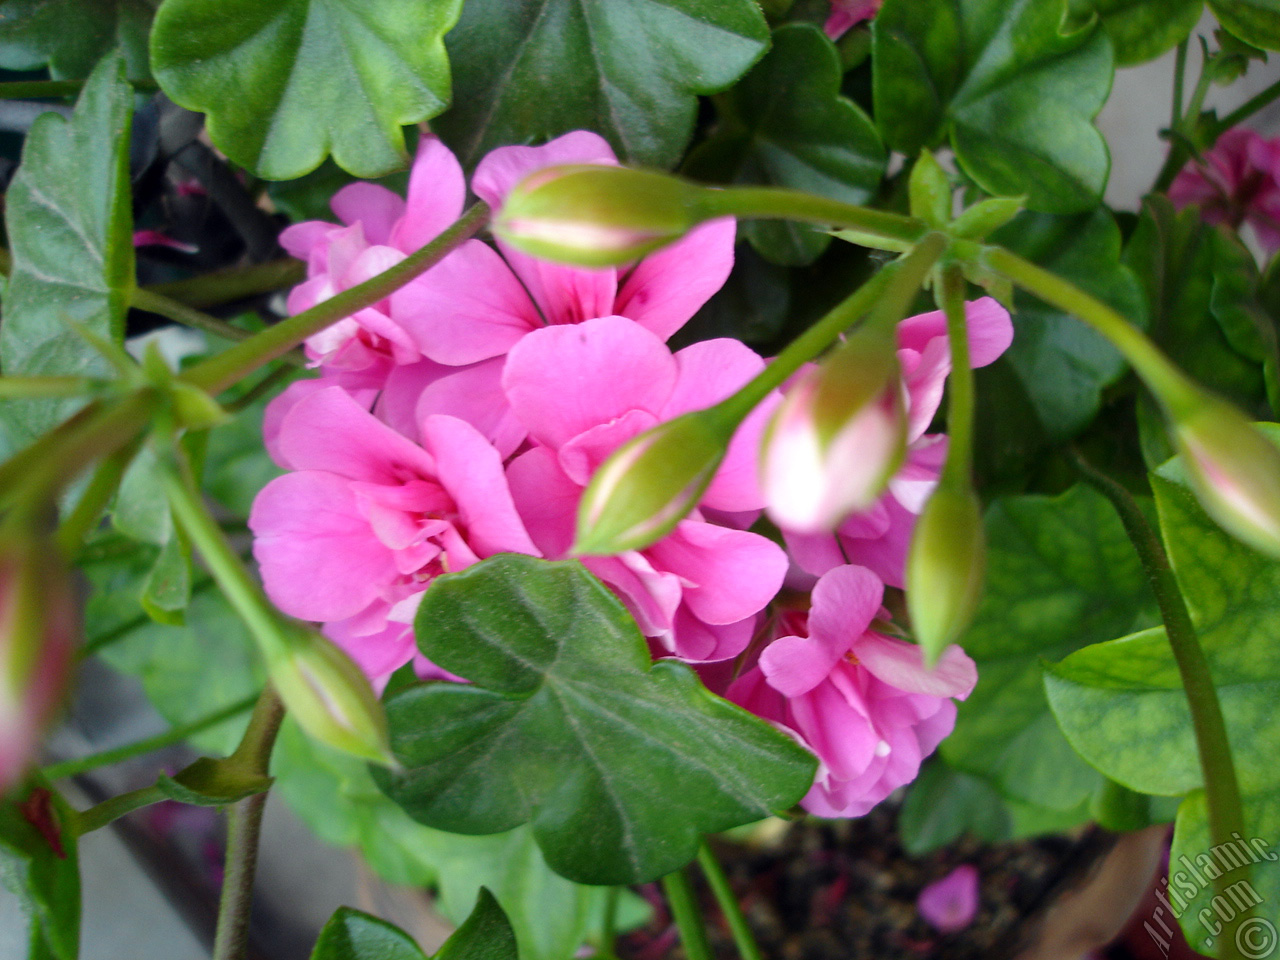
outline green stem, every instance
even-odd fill
[[[240,801],[231,808],[228,823],[228,836],[224,876],[211,960],[241,960],[245,955],[252,893],[262,821],[267,795],[265,791]],[[244,737],[231,758],[248,764],[248,772],[264,777],[268,775],[271,752],[284,714],[283,704],[269,685],[259,697]]]
[[[1177,45],[1175,62],[1170,126],[1171,130],[1179,129],[1183,115],[1183,110],[1185,74],[1189,40],[1185,38]]]
[[[1164,547],[1128,490],[1073,451],[1074,462],[1087,482],[1105,496],[1115,508],[1140,559],[1155,596],[1187,698],[1202,771],[1211,839],[1214,845],[1233,843],[1232,834],[1244,835],[1243,805],[1227,729],[1214,682],[1189,612]],[[1214,879],[1215,893],[1228,899],[1228,888],[1239,880],[1249,880],[1249,863],[1242,865],[1243,876],[1229,871]],[[1221,960],[1232,960],[1239,956],[1233,936],[1224,936]]]
[[[1280,79],[1270,85],[1220,120],[1215,131],[1215,138],[1243,121],[1256,112],[1280,97]]]
[[[102,460],[85,490],[74,508],[61,523],[56,534],[56,542],[66,557],[73,556],[88,535],[99,522],[111,499],[118,487],[128,466],[133,461],[143,439],[139,436]]]
[[[852,325],[872,311],[878,315],[867,322],[879,322],[880,315],[891,318],[890,322],[900,319],[931,269],[946,248],[946,237],[933,233],[926,236],[909,252],[884,268],[794,340],[767,366],[740,390],[720,405],[727,415],[741,419],[800,368],[828,348]]]
[[[959,489],[968,488],[972,483],[972,460],[974,405],[974,375],[971,367],[965,301],[965,282],[958,266],[950,265],[943,269],[938,298],[945,314],[951,358],[951,371],[948,382],[947,432],[949,437],[947,455],[941,478],[943,483]]]
[[[1201,404],[1202,393],[1145,335],[1114,309],[1068,282],[1002,248],[986,247],[976,254],[980,264],[1003,276],[1040,299],[1079,318],[1107,338],[1129,362],[1167,410],[1180,410]]]
[[[161,734],[135,742],[75,759],[49,765],[42,770],[42,775],[51,781],[70,777],[154,752],[180,742],[243,713],[251,708],[257,699],[255,694],[214,713],[183,725],[176,726]]]
[[[674,920],[678,929],[687,960],[714,960],[701,913],[690,881],[684,870],[678,870],[663,877],[661,882]]]
[[[78,812],[72,824],[76,836],[81,836],[108,825],[115,820],[136,810],[169,799],[157,786],[153,785],[113,797],[86,810]]]
[[[1175,177],[1191,156],[1191,151],[1188,147],[1193,129],[1198,123],[1204,100],[1211,82],[1210,67],[1212,56],[1205,47],[1201,71],[1190,101],[1171,130],[1175,135],[1171,141],[1169,152],[1151,192],[1167,192]],[[1212,143],[1202,145],[1207,149]],[[1216,130],[1212,137],[1216,141]]]
[[[228,341],[241,342],[254,336],[253,332],[233,325],[155,292],[143,289],[136,289],[131,296],[131,306],[156,314],[189,327],[205,331]],[[295,366],[304,367],[307,361],[298,350],[285,352],[281,359]]]
[[[75,95],[83,88],[84,82],[79,80],[42,80],[38,81],[13,81],[0,83],[0,99],[23,99],[58,98]],[[129,80],[136,92],[154,92],[160,88],[154,81],[140,80]]]
[[[247,408],[282,382],[287,380],[295,373],[290,366],[280,366],[263,376],[259,382],[242,394],[235,401],[222,405],[228,413],[234,414]]]
[[[180,280],[146,286],[144,291],[164,296],[196,308],[205,308],[246,299],[290,287],[302,281],[306,274],[306,265],[290,256],[263,263],[225,269]]]
[[[477,203],[432,241],[386,271],[311,308],[275,324],[219,354],[205,360],[183,373],[182,379],[212,394],[221,392],[251,372],[286,353],[311,336],[336,322],[378,302],[429,269],[481,229],[488,222],[489,208],[483,203]]]
[[[102,387],[105,382],[85,377],[71,376],[0,376],[0,399],[36,399],[70,397],[86,394]]]
[[[869,240],[879,239],[890,242],[886,249],[903,250],[918,242],[928,230],[927,225],[916,219],[889,212],[852,205],[796,190],[765,187],[731,187],[707,192],[704,203],[713,216],[733,216],[743,219],[782,219],[852,230],[864,235]]]
[[[622,887],[613,886],[606,889],[603,913],[603,920],[601,932],[601,943],[595,955],[603,960],[617,960],[616,946],[617,934],[617,913]]]
[[[698,851],[698,862],[730,928],[734,941],[742,960],[763,960],[762,954],[724,871],[708,844],[704,841]]]

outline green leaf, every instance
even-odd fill
[[[466,166],[473,166],[486,151],[505,144],[539,142],[576,129],[592,129],[607,138],[623,160],[651,166],[672,167],[690,140],[697,109],[696,96],[729,88],[761,55],[768,46],[768,28],[755,0],[469,0],[447,43],[454,70],[455,104],[433,125]]]
[[[1089,424],[1100,410],[1103,390],[1118,381],[1128,366],[1108,340],[1077,319],[1018,289],[1014,301],[1015,338],[1006,356],[1023,383],[1047,436],[1058,441],[1072,436]],[[1144,320],[1146,307],[1140,285],[1132,270],[1120,261],[1122,237],[1110,211],[1101,207],[1088,213],[1069,217],[1024,213],[992,235],[991,240],[1074,283],[1118,310],[1121,314],[1139,324]]]
[[[1264,361],[1272,352],[1265,344],[1275,334],[1257,301],[1259,279],[1250,254],[1222,229],[1202,223],[1198,211],[1191,208],[1175,213],[1167,198],[1155,195],[1146,198],[1139,222],[1123,254],[1145,289],[1152,338],[1189,376],[1249,408],[1257,410],[1266,396]]]
[[[430,119],[448,105],[450,77],[442,36],[456,23],[462,0],[275,0],[165,0],[157,14],[151,41],[152,66],[164,92],[183,106],[206,113],[210,138],[229,158],[268,179],[293,179],[314,170],[330,151],[338,165],[359,177],[377,177],[407,163],[402,126]]]
[[[936,757],[926,763],[919,776],[911,785],[899,813],[898,828],[903,848],[914,857],[948,845],[966,834],[996,843],[1009,839],[1012,827],[1009,815],[999,794],[983,780],[955,770]]]
[[[183,804],[220,807],[268,790],[272,783],[271,779],[245,770],[240,763],[231,760],[201,757],[172,777],[165,774],[159,776],[157,785],[166,796]]]
[[[657,879],[693,859],[701,836],[765,817],[798,801],[812,783],[815,760],[789,737],[707,691],[687,666],[671,661],[650,662],[645,640],[621,603],[576,561],[550,563],[519,555],[501,555],[461,572],[440,577],[425,595],[415,625],[419,647],[431,661],[473,683],[430,683],[404,689],[387,702],[393,749],[406,768],[401,772],[374,771],[380,786],[415,819],[440,829],[473,834],[498,833],[528,822],[549,864],[562,875],[587,884],[628,884]]]
[[[128,77],[142,80],[150,76],[147,44],[152,18],[160,0],[3,0],[0,4],[0,67],[10,70],[31,70],[47,65],[53,78],[84,79],[105,55],[119,49],[125,60]]]
[[[1098,774],[1077,757],[1054,723],[1041,683],[1042,658],[1059,659],[1079,648],[1126,631],[1148,616],[1151,599],[1142,567],[1112,506],[1099,494],[1082,484],[1057,497],[1025,496],[998,499],[987,513],[988,564],[986,593],[974,622],[959,643],[978,665],[979,683],[968,700],[960,704],[955,731],[940,745],[941,756],[958,769],[987,779],[1008,797],[1063,812],[1081,805],[1099,785]]]
[[[1280,651],[1274,626],[1280,621],[1280,564],[1249,549],[1220,529],[1203,513],[1180,474],[1180,464],[1173,460],[1152,477],[1162,533],[1217,688],[1233,750],[1243,800],[1246,837],[1280,837],[1280,770],[1267,746],[1280,740],[1280,715],[1274,708],[1280,693]],[[1202,775],[1185,692],[1162,627],[1083,649],[1046,671],[1046,689],[1056,717],[1075,749],[1108,777],[1136,791],[1162,796],[1187,796],[1178,810],[1173,847],[1175,874],[1179,856],[1213,858],[1201,792]],[[1212,934],[1195,920],[1200,909],[1208,906],[1214,890],[1206,886],[1195,891],[1181,919],[1192,947],[1208,953]],[[1280,867],[1266,860],[1253,866],[1251,884],[1269,904],[1280,898]]]
[[[5,374],[111,376],[112,366],[67,323],[74,321],[106,340],[121,341],[134,273],[128,166],[132,90],[123,79],[123,61],[107,56],[86,83],[70,121],[52,112],[38,117],[27,136],[21,164],[6,196],[5,222],[14,264],[3,298],[4,323],[0,325],[0,366]],[[15,441],[28,442],[73,412],[83,401],[75,400],[6,401],[0,413]]]
[[[1217,17],[1222,26],[1241,39],[1257,47],[1272,50],[1280,50],[1280,0],[1208,0],[1209,7]]]
[[[843,73],[837,49],[817,26],[796,22],[776,29],[771,50],[739,83],[716,101],[720,119],[713,135],[693,152],[682,171],[695,179],[728,184],[760,184],[792,188],[859,205],[872,198],[883,176],[888,155],[873,124],[859,106],[839,94]],[[830,243],[829,234],[801,224],[771,220],[743,222],[741,232],[769,261],[784,265],[810,264]]]
[[[522,960],[560,960],[573,954],[599,927],[606,900],[606,889],[575,884],[549,870],[528,826],[499,835],[476,837],[438,832],[413,821],[375,786],[367,764],[309,740],[286,718],[272,758],[277,790],[294,810],[327,842],[344,846],[358,846],[371,867],[390,883],[417,886],[437,886],[439,911],[456,924],[464,921],[481,887],[492,889],[515,929]],[[624,890],[619,902],[618,929],[626,930],[647,921],[647,905],[635,895]]]
[[[1117,66],[1132,66],[1155,59],[1187,38],[1200,19],[1204,0],[1069,0],[1069,15],[1073,26],[1084,26],[1094,16],[1099,17],[1112,42]]]
[[[1099,202],[1107,180],[1109,159],[1106,143],[1092,122],[1109,94],[1113,72],[1111,47],[1105,31],[1092,24],[1070,33],[1062,33],[1063,4],[1041,0],[887,0],[872,24],[875,118],[888,145],[910,156],[949,139],[961,168],[989,194],[999,196],[1027,195],[1030,210],[1064,214],[1089,209]]]
[[[428,960],[411,937],[392,924],[352,908],[342,907],[331,917],[322,930],[310,960]],[[488,890],[481,889],[471,914],[434,956],[432,960],[517,960],[516,942],[511,927],[498,903]]]
[[[74,836],[64,828],[74,814],[61,797],[39,778],[33,777],[24,787],[0,801],[0,882],[19,898],[27,921],[31,957],[50,957],[59,960],[76,960],[79,949],[81,902],[77,847]]]

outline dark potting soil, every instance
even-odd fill
[[[1051,836],[997,845],[965,839],[934,852],[914,857],[901,848],[896,829],[897,807],[884,803],[863,818],[845,821],[802,820],[788,825],[766,844],[717,845],[717,852],[766,958],[773,960],[1002,960],[1014,957],[1036,931],[1041,910],[1081,879],[1112,841],[1103,831],[1085,830],[1071,836]],[[916,903],[920,890],[962,864],[972,864],[980,874],[980,909],[972,924],[962,931],[941,935],[919,916]],[[656,908],[650,925],[619,939],[620,960],[677,960],[685,955],[657,890],[644,891]],[[717,960],[737,958],[730,934],[710,893],[699,880],[698,888]]]

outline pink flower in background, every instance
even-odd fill
[[[915,520],[936,483],[946,454],[946,436],[925,433],[940,404],[951,363],[943,313],[935,311],[904,319],[899,325],[897,334],[908,420],[906,461],[890,482],[887,494],[869,510],[852,515],[832,533],[808,534],[783,529],[788,548],[802,570],[816,577],[850,561],[868,567],[888,585],[903,587],[906,554]],[[993,362],[1012,344],[1013,328],[1008,312],[991,298],[982,298],[966,305],[971,365],[976,368]]]
[[[823,29],[832,40],[838,39],[854,25],[875,16],[884,0],[831,0],[831,9]]]
[[[722,400],[763,368],[763,361],[742,343],[732,340],[704,341],[673,354],[656,335],[624,317],[602,317],[571,326],[551,326],[526,336],[509,354],[503,380],[508,399],[537,445],[511,462],[508,477],[514,501],[535,543],[547,558],[565,557],[573,539],[579,499],[594,470],[621,444],[659,422]],[[665,538],[643,550],[583,559],[584,565],[614,589],[635,616],[643,632],[683,659],[705,661],[734,657],[749,644],[756,616],[779,590],[788,564],[782,550],[764,537],[711,522],[697,510]],[[762,425],[771,405],[767,403],[738,430],[722,466],[702,500],[703,507],[732,512],[758,510],[762,502],[755,477],[755,459]]]
[[[281,610],[300,619],[328,624],[327,632],[375,677],[406,663],[415,651],[391,625],[410,623],[422,593],[437,574],[463,569],[500,551],[538,554],[513,506],[498,452],[472,426],[454,417],[432,414],[421,424],[421,447],[380,422],[339,387],[327,387],[298,400],[281,419],[275,439],[275,455],[292,471],[266,485],[255,501],[249,523],[255,537],[254,549],[268,595]]]
[[[871,631],[872,620],[880,614],[883,588],[879,579],[868,569],[847,564],[825,574],[814,587],[809,615],[783,618],[783,626],[797,632],[777,638],[761,652],[758,664],[731,685],[726,697],[792,734],[820,759],[814,785],[802,802],[808,811],[826,817],[860,816],[917,775],[922,761],[953,728],[957,711],[951,698],[967,698],[978,677],[972,660],[955,645],[947,648],[934,670],[925,669],[920,647]]]
[[[1280,249],[1280,138],[1267,140],[1248,128],[1236,127],[1223,134],[1212,149],[1205,154],[1202,163],[1190,162],[1177,175],[1167,192],[1170,199],[1179,210],[1189,205],[1198,205],[1205,221],[1214,224],[1226,224],[1237,230],[1244,222],[1252,226],[1259,242],[1268,254]]]
[[[979,875],[977,869],[971,865],[965,864],[954,869],[944,877],[926,886],[919,895],[917,905],[921,916],[932,926],[940,932],[946,934],[957,932],[969,926],[977,915],[979,904]]]

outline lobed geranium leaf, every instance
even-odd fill
[[[1076,318],[1019,289],[1015,292],[1013,318],[1016,334],[1006,357],[1020,378],[1046,435],[1053,440],[1067,439],[1093,421],[1101,406],[1102,390],[1118,381],[1128,366],[1109,341]],[[1109,304],[1134,323],[1142,323],[1147,312],[1142,289],[1132,269],[1120,262],[1121,236],[1112,214],[1102,207],[1088,213],[1071,216],[1023,213],[990,238],[1068,280]]]
[[[1223,531],[1200,509],[1175,459],[1152,476],[1162,534],[1212,673],[1227,726],[1243,800],[1246,837],[1271,839],[1280,836],[1280,769],[1266,746],[1280,738],[1280,714],[1274,708],[1280,693],[1280,563],[1256,553]],[[1054,714],[1074,748],[1107,776],[1136,791],[1163,796],[1186,796],[1178,811],[1173,842],[1172,879],[1176,890],[1180,856],[1203,866],[1200,856],[1216,859],[1208,831],[1197,745],[1180,676],[1162,626],[1084,649],[1047,669],[1045,683]],[[1214,892],[1207,881],[1188,891],[1190,903],[1180,915],[1191,947],[1209,954],[1214,949],[1213,934],[1196,920],[1200,910],[1209,906]],[[1270,904],[1280,898],[1280,866],[1266,859],[1252,865],[1251,887]]]
[[[1090,487],[1078,486],[1057,497],[1025,496],[999,498],[987,512],[988,565],[986,590],[977,616],[959,643],[978,664],[979,682],[970,698],[959,705],[956,729],[940,746],[941,755],[955,768],[984,778],[1015,800],[1062,811],[1080,806],[1100,784],[1098,774],[1077,757],[1055,724],[1043,691],[1041,665],[1044,658],[1059,659],[1084,646],[1127,631],[1150,618],[1151,595],[1141,565],[1112,506]]]
[[[412,938],[392,924],[352,908],[344,907],[337,910],[322,930],[310,960],[429,960]],[[468,917],[430,960],[517,960],[516,942],[511,927],[501,907],[489,891],[482,888]]]
[[[755,0],[470,0],[446,42],[454,68],[455,96],[453,105],[434,126],[467,166],[473,166],[487,150],[505,144],[539,142],[575,129],[591,129],[606,137],[625,161],[668,168],[676,163],[690,140],[697,107],[696,96],[729,88],[768,48],[768,27]]]
[[[3,300],[4,323],[0,325],[0,367],[5,374],[110,376],[112,367],[70,324],[76,322],[106,340],[121,341],[134,273],[128,166],[132,89],[124,80],[124,63],[118,56],[108,56],[92,71],[70,120],[51,112],[38,117],[27,136],[21,164],[6,195],[5,221],[13,263]],[[82,400],[5,401],[0,413],[13,440],[25,444],[74,411]]]
[[[839,93],[843,72],[837,48],[817,26],[794,22],[774,31],[772,49],[739,83],[716,101],[720,119],[713,135],[692,153],[682,172],[696,179],[733,184],[761,184],[793,188],[856,204],[865,203],[879,187],[888,157],[876,128],[860,107]],[[811,263],[830,244],[830,234],[798,223],[756,219],[742,223],[741,232],[766,259],[784,266]]]
[[[1089,209],[1099,203],[1110,167],[1106,142],[1092,122],[1109,94],[1113,71],[1112,52],[1106,32],[1093,22],[1064,34],[1063,4],[1038,0],[887,0],[872,24],[875,118],[888,145],[910,155],[949,139],[960,167],[988,193],[998,196],[1027,195],[1030,210],[1064,214]]]
[[[1205,0],[1067,0],[1071,22],[1082,25],[1097,15],[1111,40],[1118,66],[1131,66],[1155,59],[1186,39],[1199,21]]]
[[[407,164],[402,126],[431,119],[450,102],[450,72],[442,37],[457,21],[462,0],[275,0],[165,0],[157,14],[151,41],[151,59],[156,78],[169,96],[185,107],[206,113],[210,138],[229,158],[268,179],[292,179],[314,170],[330,152],[339,166],[360,177],[379,177]]]
[[[397,772],[374,770],[380,786],[415,819],[439,829],[472,834],[499,833],[529,822],[548,863],[560,874],[583,883],[628,884],[657,879],[693,859],[701,836],[760,819],[799,801],[811,784],[816,761],[789,737],[707,691],[687,666],[671,661],[650,662],[645,640],[621,603],[576,561],[550,563],[523,556],[500,555],[462,572],[440,577],[425,594],[415,623],[419,647],[431,661],[473,683],[429,683],[408,687],[387,700],[392,746],[405,768]]]
[[[1280,50],[1280,0],[1208,0],[1209,6],[1223,27],[1239,38],[1255,46],[1270,50]]]
[[[65,828],[74,814],[62,798],[37,776],[32,776],[27,783],[0,801],[0,882],[18,897],[27,920],[28,957],[76,960],[79,952],[81,900],[77,845],[74,834]]]
[[[105,55],[118,49],[125,59],[128,76],[134,79],[149,78],[148,37],[153,16],[160,0],[0,0],[0,67],[11,70],[29,70],[47,65],[53,78],[84,79]]]

